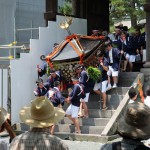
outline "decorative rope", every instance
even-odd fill
[[[143,86],[141,80],[139,78],[138,83],[138,89],[141,99],[141,100],[143,103],[145,98],[144,97],[144,93],[142,87]]]

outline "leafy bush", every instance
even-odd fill
[[[90,78],[94,81],[96,82],[97,81],[101,79],[101,72],[98,68],[90,66],[87,68],[87,70],[89,77]]]

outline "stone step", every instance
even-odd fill
[[[113,94],[114,95],[107,94],[107,101],[108,103],[113,102],[119,101],[120,103],[121,99],[122,101],[123,95]],[[96,94],[90,94],[89,98],[89,102],[87,103],[94,102],[99,102],[101,98],[100,99],[100,95]]]
[[[104,126],[108,123],[109,119],[110,118],[80,118],[80,125],[84,126],[82,125],[89,126]],[[70,119],[66,117],[59,123],[62,124],[71,124],[72,123]]]
[[[104,110],[106,111],[95,109],[89,109],[89,118],[111,118],[112,114],[113,116],[114,110]]]
[[[103,132],[104,126],[80,126],[81,132],[84,134],[101,134],[102,130]],[[65,125],[59,124],[55,126],[55,132],[66,132],[71,133],[75,132],[75,126],[73,125],[63,124]]]
[[[82,134],[84,133],[80,134],[69,133],[63,132],[55,132],[54,134],[62,139],[66,140],[75,141],[88,141],[88,142],[90,141],[102,143],[107,143],[105,142],[111,141],[119,137],[118,135],[106,136],[102,136],[99,134]],[[93,150],[93,148],[91,149]],[[80,150],[80,147],[79,148]]]
[[[120,95],[125,95],[126,93],[129,89],[129,87],[116,87],[118,88],[113,88],[108,91],[107,90],[107,94],[111,95],[115,94]]]
[[[145,74],[143,75],[145,76],[150,76],[150,69],[148,68],[141,68],[140,72]]]
[[[113,99],[109,101],[108,100],[106,104],[108,108],[107,110],[113,110],[111,109],[115,110],[118,106],[120,102],[122,99],[123,98],[118,99],[118,97],[114,98],[111,98]],[[101,108],[102,102],[100,101],[97,102],[95,101],[91,102],[88,102],[87,105],[88,108],[90,112],[92,110],[90,109],[96,110],[100,110]],[[66,104],[63,108],[65,111],[67,109],[68,105],[66,107]]]
[[[88,105],[89,118],[110,118],[113,114],[115,110],[116,109],[113,109],[111,108],[115,106],[108,106],[108,109],[107,110],[103,110],[99,109],[101,108],[101,106],[100,102],[93,102],[89,103],[86,104],[88,104],[87,107]],[[63,107],[64,111],[66,111],[67,107]]]
[[[67,140],[63,140],[64,143],[66,143],[69,149],[70,150],[79,150],[80,147],[80,150],[91,150],[91,148],[94,150],[100,150],[100,148],[101,148],[103,144],[98,142],[88,141],[75,141]]]
[[[119,79],[123,79],[132,78],[136,78],[140,72],[131,72],[133,73],[129,72],[120,72],[119,75]]]
[[[89,109],[100,109],[100,108],[101,102],[100,104],[101,100],[101,99],[99,95],[95,94],[90,94],[89,101],[87,104]],[[123,96],[121,95],[114,94],[112,95],[107,95],[107,105],[110,106],[116,106],[117,107],[122,99],[123,99]],[[63,107],[64,110],[66,110],[66,108],[70,105],[66,103],[65,103]]]
[[[88,102],[87,105],[89,109],[93,109],[97,110],[101,109],[101,107],[102,103],[100,102]],[[120,101],[115,99],[114,101],[107,102],[107,104],[108,110],[112,110],[113,107],[114,109],[113,110],[117,108],[121,100]]]
[[[134,82],[135,78],[131,79],[124,79],[126,80],[122,79],[118,80],[118,87],[128,87],[132,86],[133,82]]]

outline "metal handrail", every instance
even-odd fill
[[[10,51],[11,50],[13,49],[14,51],[14,56],[11,55],[11,52],[9,52],[10,54],[9,55],[11,56],[5,57],[0,57],[0,60],[4,61],[2,60],[8,61],[9,60],[16,59],[15,53],[16,55],[16,49],[26,50],[30,50],[30,48],[26,48],[25,45],[18,46],[14,45],[15,46],[11,45],[13,46],[7,45],[0,45],[0,51],[2,49],[6,49]]]
[[[17,48],[26,49],[24,45],[20,46],[0,46],[0,49],[12,49]]]
[[[16,29],[16,31],[21,31],[34,30],[39,30],[39,28],[25,28],[23,29]]]

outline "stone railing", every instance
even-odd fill
[[[128,103],[129,100],[128,91],[127,91],[119,105],[111,118],[107,124],[102,132],[101,136],[106,136],[113,135],[115,133],[116,129],[116,122],[120,115],[120,113],[121,115],[124,109]],[[143,86],[144,81],[144,75],[143,73],[139,73],[138,75],[131,86],[135,87],[133,88],[138,88],[139,85],[138,84],[139,79],[140,79]]]

